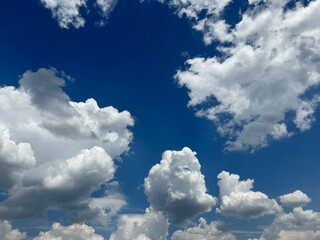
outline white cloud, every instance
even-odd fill
[[[100,26],[104,25],[109,17],[109,15],[114,9],[118,1],[119,0],[98,0],[94,1],[90,0],[91,1],[85,0],[40,0],[44,6],[44,7],[52,11],[52,16],[57,20],[60,27],[62,28],[69,29],[71,26],[77,29],[85,26],[85,21],[82,12],[89,13],[88,2],[91,3],[98,8],[99,11],[102,16],[102,18],[99,23]]]
[[[260,239],[261,240],[304,240],[308,239],[313,240],[320,240],[320,213],[309,210],[304,210],[300,207],[292,209],[294,210],[287,214],[283,214],[276,217],[273,222],[269,227],[265,229]]]
[[[312,240],[319,240],[320,238],[320,231],[315,231],[312,230],[308,231],[281,231],[279,235],[279,239],[277,240],[307,240],[305,239]]]
[[[173,223],[180,223],[190,219],[201,213],[211,211],[212,206],[216,204],[216,199],[207,193],[207,189],[205,185],[205,180],[200,170],[201,167],[197,158],[194,156],[197,154],[186,147],[179,151],[168,151],[164,152],[161,162],[152,167],[147,178],[146,177],[144,185],[146,194],[150,203],[151,207],[166,214]]]
[[[169,224],[167,218],[162,214],[149,208],[147,209],[145,214],[129,214],[120,216],[118,223],[118,228],[116,232],[111,235],[110,240],[165,240],[168,234],[168,230]]]
[[[4,126],[0,125],[0,162],[1,166],[0,171],[0,188],[5,189],[11,188],[15,184],[21,180],[22,176],[22,172],[29,169],[35,165],[36,161],[33,152],[29,143],[21,143],[17,144],[10,139],[10,134],[9,129]]]
[[[242,150],[254,150],[267,146],[272,139],[280,139],[292,136],[293,129],[288,130],[287,122],[292,121],[301,132],[309,129],[314,120],[313,113],[319,102],[319,96],[310,93],[305,95],[309,89],[318,85],[320,78],[320,28],[316,23],[320,21],[320,0],[311,1],[307,7],[297,3],[296,8],[284,10],[286,1],[274,1],[266,1],[266,5],[263,9],[258,5],[250,7],[242,16],[242,20],[232,29],[223,20],[219,21],[210,17],[196,23],[195,28],[204,32],[205,42],[209,44],[214,40],[230,42],[232,44],[217,47],[223,55],[219,57],[189,59],[186,63],[189,68],[177,72],[176,77],[180,85],[188,87],[190,100],[188,105],[197,108],[197,116],[205,117],[215,122],[220,135],[230,138],[226,145],[226,149],[231,151]],[[297,116],[292,119],[287,117],[286,113],[293,113]]]
[[[105,184],[112,179],[115,171],[114,163],[110,157],[102,148],[95,147],[89,150],[84,150],[76,156],[70,159],[64,161],[58,160],[49,164],[39,165],[24,175],[22,186],[17,185],[9,191],[9,198],[0,203],[0,216],[7,218],[23,218],[36,216],[41,217],[50,209],[61,209],[73,211],[77,211],[81,217],[87,216],[87,221],[100,217],[99,212],[103,214],[108,205],[111,209],[114,205],[110,204],[107,197],[98,199],[90,198],[91,193],[99,188],[103,184]]]
[[[236,240],[236,238],[233,234],[223,231],[222,227],[223,227],[224,223],[220,222],[212,222],[208,225],[204,218],[200,218],[198,226],[188,228],[182,231],[183,230],[179,230],[175,232],[174,232],[171,239],[174,240]]]
[[[114,9],[118,1],[119,0],[97,0],[97,5],[101,11],[104,18],[105,19],[100,22],[100,25],[104,25],[106,20],[107,18],[108,20],[109,15]]]
[[[12,229],[12,228],[11,224],[7,221],[1,221],[0,219],[0,239],[5,240],[21,240],[25,239],[27,235],[25,232],[21,233],[20,231],[16,229]]]
[[[219,208],[217,208],[217,212],[221,213],[222,215],[236,217],[242,219],[257,218],[266,215],[272,215],[281,213],[282,209],[274,199],[270,199],[264,193],[251,191],[253,187],[253,180],[249,179],[245,181],[239,181],[240,178],[239,175],[231,174],[227,172],[223,171],[218,176],[218,184],[220,191],[221,202]]]
[[[300,207],[305,205],[311,202],[311,198],[310,198],[304,193],[299,190],[297,190],[294,192],[289,194],[283,195],[279,197],[281,202],[284,206],[291,207],[291,208]]]
[[[207,16],[208,15],[219,15],[223,9],[233,0],[157,0],[162,3],[167,3],[169,6],[177,9],[177,13],[181,18],[184,14],[185,15],[189,18],[196,19],[198,19],[199,15],[202,11],[206,11]]]
[[[40,69],[36,72],[27,71],[19,81],[20,88],[4,87],[0,88],[0,116],[1,135],[0,140],[0,160],[6,171],[1,176],[1,188],[8,190],[8,199],[0,203],[1,216],[9,218],[20,218],[38,216],[42,217],[48,209],[60,209],[77,213],[80,220],[95,221],[105,223],[121,209],[126,203],[122,195],[118,194],[116,190],[108,191],[100,198],[90,198],[91,193],[100,188],[101,184],[110,184],[116,168],[112,159],[129,150],[129,145],[132,140],[132,133],[127,129],[134,124],[131,114],[126,111],[120,112],[112,107],[100,108],[94,99],[90,99],[83,103],[72,102],[67,94],[62,91],[61,87],[65,85],[65,81],[55,69]],[[114,199],[118,198],[117,204]]]
[[[65,227],[61,226],[59,223],[55,223],[52,225],[52,229],[49,230],[51,231],[45,232],[40,232],[38,237],[36,237],[32,240],[76,240],[74,239],[81,240],[104,240],[104,238],[100,235],[96,234],[94,229],[91,227],[84,224],[75,224]]]
[[[51,10],[53,17],[57,19],[58,22],[60,27],[68,29],[70,25],[76,28],[84,27],[85,21],[82,16],[80,12],[81,8],[86,8],[86,4],[87,0],[41,0],[45,7]]]

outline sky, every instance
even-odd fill
[[[320,62],[320,1],[284,0],[52,0],[2,1],[0,12],[0,239],[9,240],[88,240],[320,240],[319,142]]]

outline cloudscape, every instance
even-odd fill
[[[320,164],[319,160],[320,128],[319,118],[320,90],[320,0],[24,0],[2,1],[0,12],[0,240],[320,240]]]

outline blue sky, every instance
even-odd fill
[[[318,112],[320,71],[320,29],[317,23],[320,4],[318,0],[308,2],[278,0],[260,1],[171,0],[165,1],[113,0],[49,0],[3,1],[0,11],[0,103],[0,176],[0,238],[7,239],[84,239],[138,240],[183,239],[230,239],[249,240],[320,239],[320,210],[318,145],[320,128]]]

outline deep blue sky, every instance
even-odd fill
[[[181,150],[185,145],[197,152],[209,193],[215,196],[219,195],[216,176],[223,170],[239,174],[242,179],[255,178],[255,189],[265,193],[271,198],[300,189],[313,199],[309,207],[315,210],[320,210],[320,192],[317,184],[320,180],[319,170],[320,166],[319,159],[320,123],[316,120],[311,130],[282,141],[273,142],[267,147],[252,154],[245,152],[227,153],[223,151],[225,140],[217,134],[214,124],[206,119],[195,117],[195,110],[187,107],[188,97],[186,88],[179,87],[173,76],[179,68],[183,68],[184,62],[188,57],[218,55],[214,45],[204,46],[201,32],[193,30],[189,21],[174,14],[167,6],[154,2],[141,3],[137,0],[120,0],[105,26],[98,28],[95,24],[98,16],[93,12],[86,17],[86,27],[79,29],[65,29],[59,28],[50,11],[42,7],[38,0],[10,1],[2,1],[0,11],[0,84],[17,86],[19,76],[27,70],[35,71],[42,67],[53,67],[71,76],[75,80],[68,82],[64,89],[73,101],[84,101],[88,98],[94,98],[102,108],[111,105],[120,110],[128,110],[135,119],[135,125],[132,129],[134,137],[130,153],[123,158],[115,177],[119,181],[121,190],[127,197],[130,207],[123,212],[141,212],[149,205],[141,186],[151,167],[161,160],[161,154],[166,150]],[[223,218],[213,213],[204,215],[209,219]],[[235,15],[230,15],[230,22],[237,21]],[[319,118],[320,114],[316,112],[315,119]],[[250,226],[250,221],[242,224]],[[237,8],[231,8],[235,13]]]

